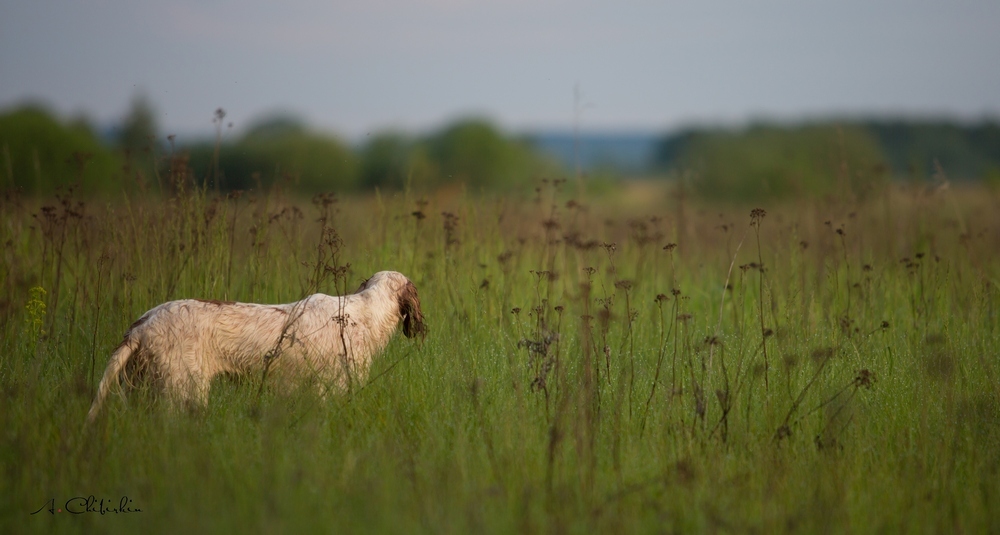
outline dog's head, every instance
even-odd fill
[[[427,329],[424,320],[417,291],[415,286],[411,281],[407,280],[397,295],[400,313],[402,317],[403,327],[403,332],[406,337],[412,338],[418,336],[425,337]]]
[[[410,338],[425,335],[427,330],[424,320],[416,287],[406,276],[401,273],[393,271],[380,271],[363,282],[356,293],[360,293],[368,291],[375,291],[388,298],[396,300],[403,327],[403,334]]]

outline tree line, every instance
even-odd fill
[[[528,138],[509,135],[484,118],[465,118],[421,136],[394,131],[375,133],[357,147],[290,116],[276,115],[257,121],[231,140],[223,109],[215,113],[216,138],[189,142],[160,134],[152,105],[140,97],[114,132],[101,136],[85,119],[62,121],[41,106],[25,106],[0,113],[0,189],[45,195],[75,183],[82,193],[113,193],[132,188],[164,190],[167,176],[181,164],[194,184],[224,191],[280,186],[304,193],[406,188],[431,189],[462,182],[475,190],[520,189],[543,178],[571,174],[570,167],[541,152]],[[676,178],[694,193],[707,198],[741,200],[819,194],[848,190],[862,197],[891,180],[981,179],[1000,184],[1000,126],[995,121],[969,125],[943,121],[833,121],[790,125],[761,124],[742,129],[696,128],[661,136],[646,175]]]
[[[179,164],[196,185],[227,191],[271,187],[277,184],[302,193],[414,188],[431,189],[460,181],[475,189],[503,190],[524,186],[544,177],[561,173],[558,163],[534,149],[526,139],[507,135],[489,121],[481,118],[464,118],[421,137],[393,131],[376,133],[356,148],[334,135],[311,128],[304,122],[284,114],[268,117],[254,123],[235,139],[230,139],[223,109],[215,111],[216,139],[188,142],[160,134],[151,105],[138,98],[121,125],[104,138],[84,120],[61,121],[41,106],[30,105],[0,113],[0,146],[2,162],[0,189],[14,189],[26,194],[48,194],[74,184],[82,193],[110,193],[131,188],[168,188]]]
[[[756,124],[743,129],[693,128],[663,136],[657,144],[651,166],[655,172],[672,174],[686,181],[696,193],[709,198],[743,200],[804,195],[825,195],[836,191],[865,196],[893,179],[926,182],[949,180],[983,180],[995,186],[1000,185],[1000,124],[992,120],[968,125],[950,121],[869,120],[865,121],[821,122],[790,125]]]

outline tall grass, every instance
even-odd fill
[[[178,530],[425,532],[700,531],[995,531],[1000,529],[1000,223],[996,198],[979,191],[890,190],[863,203],[833,200],[757,207],[701,206],[664,188],[644,192],[644,205],[570,196],[559,181],[543,183],[531,196],[488,198],[450,189],[428,197],[407,194],[301,201],[279,191],[219,197],[196,187],[175,169],[171,197],[81,201],[69,193],[46,203],[6,195],[2,208],[0,440],[0,521],[6,532]],[[381,268],[403,271],[417,284],[430,331],[423,344],[398,337],[376,361],[366,382],[330,400],[272,391],[256,376],[216,382],[208,409],[193,414],[172,412],[142,385],[108,404],[103,418],[90,430],[82,422],[109,354],[131,321],[159,302],[186,297],[286,303],[315,291],[340,294]],[[92,495],[108,509],[122,503],[141,512],[73,515],[61,511],[72,497]]]

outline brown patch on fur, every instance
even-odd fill
[[[370,277],[364,280],[360,285],[358,289],[355,293],[359,293],[367,288],[366,287],[366,286],[371,279]]]
[[[400,291],[397,297],[400,313],[403,317],[403,332],[406,337],[412,338],[418,335],[422,337],[426,335],[427,329],[423,317],[419,299],[415,285],[408,280],[406,284]]]
[[[232,305],[236,302],[231,301],[209,300],[195,299],[195,301],[202,303],[220,306]]]
[[[148,315],[144,315],[132,323],[126,331],[125,338],[127,338],[131,333],[135,329],[143,324],[148,320],[149,316]],[[119,345],[119,348],[125,341],[123,338],[122,344]]]

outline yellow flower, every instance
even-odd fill
[[[44,299],[47,293],[42,287],[36,286],[29,290],[30,299],[26,305],[28,330],[32,338],[36,339],[45,333],[43,327],[46,314],[46,306]]]

